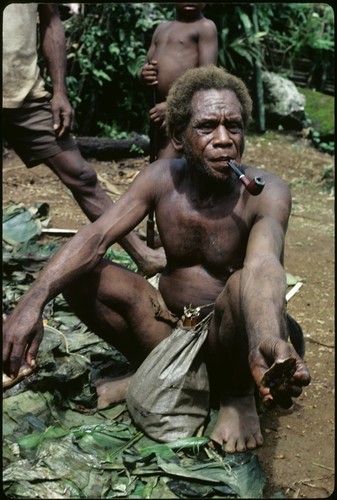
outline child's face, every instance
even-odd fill
[[[176,10],[181,14],[190,15],[197,14],[202,11],[202,10],[206,4],[204,3],[176,3],[175,6],[176,6]]]

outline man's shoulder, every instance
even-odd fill
[[[149,165],[153,170],[153,174],[159,174],[163,176],[168,175],[172,172],[181,173],[185,171],[187,163],[185,158],[163,158],[155,161]]]
[[[250,180],[256,177],[260,177],[264,180],[265,184],[264,192],[269,193],[271,197],[277,196],[285,200],[290,200],[291,197],[289,184],[283,179],[277,175],[269,171],[256,167],[248,165],[242,165],[243,168],[241,169],[246,176]],[[266,189],[268,186],[268,190]]]
[[[279,176],[272,172],[261,167],[251,166],[253,165],[242,164],[241,166],[241,170],[248,176],[259,176],[267,178],[271,180],[280,181],[280,183],[284,183],[286,186],[286,181]]]
[[[176,185],[182,178],[186,172],[186,166],[187,164],[185,158],[163,158],[155,161],[148,166],[148,174],[151,178],[155,179],[157,186],[161,185],[168,186],[172,181]]]

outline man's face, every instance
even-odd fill
[[[192,116],[189,124],[183,134],[183,150],[189,163],[200,172],[206,175],[210,180],[226,182],[232,175],[232,171],[225,160],[232,160],[236,165],[240,163],[244,147],[244,130],[241,105],[234,91],[228,89],[218,90],[213,89],[205,91],[199,91],[192,97]]]

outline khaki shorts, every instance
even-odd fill
[[[78,148],[74,139],[69,133],[66,137],[57,138],[53,128],[53,118],[50,101],[50,96],[45,97],[33,100],[26,100],[20,108],[7,108],[3,109],[3,134],[9,145],[18,155],[28,168],[35,166],[42,163],[47,159],[64,151]]]

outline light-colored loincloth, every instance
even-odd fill
[[[189,305],[184,306],[184,314],[180,317],[171,312],[168,308],[159,290],[160,273],[157,273],[156,275],[148,279],[148,282],[156,289],[157,293],[157,302],[151,299],[151,302],[153,306],[155,319],[170,324],[173,328],[182,326],[187,327],[194,327],[202,320],[201,309],[208,307],[214,306],[214,303],[208,304],[194,308]]]

